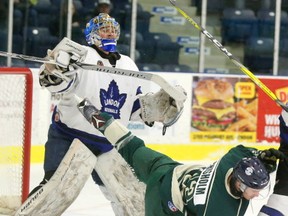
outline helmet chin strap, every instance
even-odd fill
[[[117,43],[115,39],[102,39],[101,41],[101,45],[99,47],[105,51],[110,52],[116,52],[116,47]]]

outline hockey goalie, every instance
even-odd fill
[[[120,26],[115,20],[107,14],[100,14],[87,23],[85,31],[86,40],[89,46],[80,45],[70,40],[65,38],[52,50],[48,50],[47,58],[54,60],[55,64],[46,63],[41,66],[39,74],[39,81],[41,86],[47,89],[52,93],[59,93],[63,94],[58,105],[54,110],[45,148],[44,170],[45,174],[42,182],[32,190],[28,198],[15,215],[44,216],[61,215],[77,197],[90,174],[105,196],[111,203],[115,216],[139,216],[144,215],[144,196],[145,188],[143,184],[137,180],[129,166],[113,147],[105,137],[89,124],[77,109],[74,95],[90,98],[92,102],[104,112],[110,113],[114,118],[120,120],[125,126],[130,121],[143,121],[149,126],[153,126],[153,122],[161,122],[165,128],[175,123],[181,114],[185,100],[175,101],[161,88],[159,92],[142,94],[141,89],[141,80],[136,78],[97,72],[92,70],[83,70],[79,65],[83,63],[129,70],[138,71],[136,64],[128,57],[117,52],[117,43],[120,33]],[[186,94],[184,90],[180,85],[175,88]]]

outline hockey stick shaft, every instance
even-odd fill
[[[182,9],[177,6],[174,0],[169,0],[173,7],[190,23],[197,29],[202,33],[225,55],[244,73],[272,99],[286,111],[288,112],[288,108],[283,102],[279,100],[275,94],[260,80],[247,68],[236,59],[226,48],[205,29],[196,22],[189,16]]]
[[[167,92],[170,96],[176,100],[181,100],[185,101],[187,96],[172,86],[162,77],[158,75],[150,73],[145,72],[141,72],[129,70],[114,68],[103,66],[91,65],[84,64],[80,65],[81,68],[89,70],[93,70],[106,73],[117,74],[119,75],[133,77],[145,80],[148,80],[153,82],[160,86],[163,90]]]
[[[149,73],[147,72],[143,72],[128,70],[96,65],[86,64],[76,63],[78,64],[74,64],[74,66],[80,68],[88,70],[93,70],[105,73],[115,74],[123,76],[133,77],[145,80],[151,81],[155,83],[165,90],[170,96],[176,100],[183,100],[185,101],[187,96],[172,86],[162,77],[156,74]],[[19,54],[0,51],[0,56],[8,57],[26,60],[27,61],[31,61],[35,62],[53,64],[57,64],[54,60],[45,58],[38,57]]]
[[[57,64],[51,60],[47,59],[48,58],[43,58],[39,57],[31,56],[21,54],[5,52],[6,51],[0,51],[0,56],[6,57],[17,58],[15,59],[20,59],[28,61],[43,63],[46,63]]]

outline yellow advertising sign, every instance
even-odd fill
[[[250,82],[237,82],[235,85],[235,97],[238,98],[247,99],[251,99],[255,97],[255,84]]]
[[[280,88],[275,90],[275,93],[278,99],[281,100],[285,105],[288,101],[288,87],[283,87],[285,88]]]

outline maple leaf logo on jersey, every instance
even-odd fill
[[[110,83],[107,91],[103,89],[100,89],[100,99],[102,107],[101,110],[102,112],[106,112],[110,114],[115,118],[113,119],[120,119],[120,110],[123,106],[126,100],[127,96],[127,94],[120,94],[118,85],[117,84],[113,79]]]

